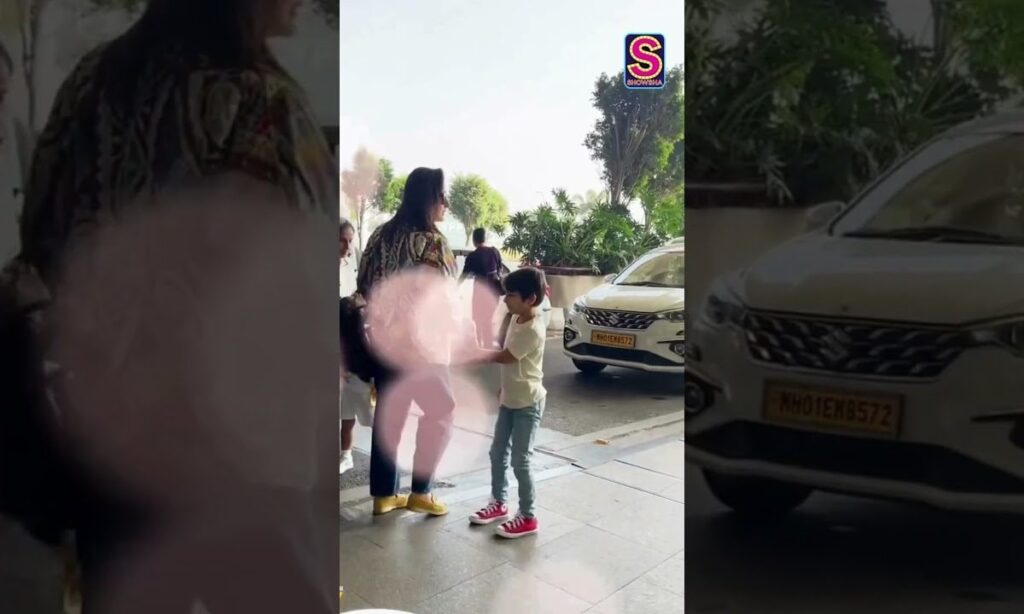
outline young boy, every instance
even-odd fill
[[[510,315],[502,350],[485,351],[483,361],[499,363],[501,367],[500,407],[490,454],[492,471],[492,503],[470,516],[470,522],[481,525],[502,522],[496,531],[497,535],[507,538],[518,538],[538,532],[538,521],[534,513],[534,487],[530,465],[535,435],[545,407],[546,391],[543,385],[543,361],[546,327],[539,310],[546,293],[545,275],[536,268],[522,268],[508,275],[503,282],[506,292],[504,299]],[[510,459],[519,488],[519,507],[517,515],[510,521],[507,504],[507,471]]]

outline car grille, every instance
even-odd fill
[[[867,376],[914,378],[936,377],[968,347],[970,338],[955,330],[895,324],[832,321],[806,317],[749,312],[744,316],[743,326],[749,352],[754,360],[781,366]]]
[[[589,325],[602,327],[632,330],[645,330],[654,322],[655,318],[654,314],[623,311],[619,311],[585,308],[583,314]]]

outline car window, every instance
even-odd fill
[[[662,287],[684,288],[684,254],[680,252],[664,252],[645,255],[631,265],[613,281],[615,285]]]
[[[904,229],[939,227],[999,235],[1016,240],[1024,240],[1024,135],[1011,135],[998,138],[961,151],[922,171],[895,192],[854,230],[858,232],[883,232]]]

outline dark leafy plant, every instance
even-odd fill
[[[809,0],[798,3],[781,0],[766,0],[730,41],[714,36],[711,27],[719,3],[698,2],[687,15],[687,126],[684,161],[689,185],[716,183],[759,185],[766,205],[808,204],[831,199],[846,199],[904,153],[944,129],[989,110],[1007,92],[1005,85],[953,63],[953,57],[912,41],[892,25],[884,2],[877,0]]]
[[[533,211],[515,213],[510,220],[511,232],[505,240],[505,248],[522,254],[524,263],[536,263],[548,267],[589,269],[595,274],[607,274],[619,271],[640,255],[663,242],[664,238],[655,232],[646,230],[631,217],[626,207],[607,203],[596,204],[585,216],[580,216],[577,205],[572,201],[564,190],[554,190],[555,205],[545,203]]]

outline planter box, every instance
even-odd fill
[[[687,209],[701,209],[735,207],[773,207],[768,201],[765,184],[758,182],[749,181],[745,182],[716,183],[688,182],[685,187],[685,200]]]
[[[551,303],[553,308],[569,308],[576,299],[596,287],[604,283],[604,275],[594,275],[591,269],[572,269],[548,267],[543,269],[546,275],[548,284],[551,288]]]

